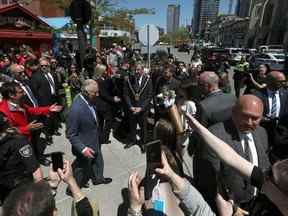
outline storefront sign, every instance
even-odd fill
[[[31,21],[22,17],[11,17],[1,16],[0,14],[0,26],[12,25],[19,28],[26,27],[27,27],[31,28],[33,24],[33,21]]]

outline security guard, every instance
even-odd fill
[[[0,114],[0,192],[0,202],[3,203],[5,199],[13,189],[22,184],[28,181],[40,181],[43,177],[43,175],[39,164],[36,159],[30,144],[28,142],[27,138],[22,136],[18,134],[16,128],[11,128],[6,117],[2,114]]]

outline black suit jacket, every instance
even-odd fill
[[[281,106],[280,108],[279,119],[286,117],[288,114],[288,106],[287,108],[288,102],[288,90],[283,88],[282,87],[279,91],[280,101]],[[269,111],[268,92],[266,88],[260,91],[255,91],[254,94],[255,95],[261,99],[263,103],[264,107],[264,111],[263,116],[267,116],[269,112]]]
[[[143,92],[140,95],[139,101],[135,100],[135,96],[133,93],[132,89],[135,91],[136,80],[134,76],[129,76],[128,80],[124,83],[123,93],[123,97],[128,107],[128,108],[135,107],[141,107],[144,112],[148,110],[149,109],[149,105],[152,99],[153,95],[153,91],[152,82],[149,75],[144,74],[142,79],[140,88],[139,92]],[[130,81],[131,87],[129,84]]]
[[[231,118],[232,114],[232,108],[234,105],[236,101],[236,97],[234,95],[230,94],[223,93],[221,90],[218,91],[210,94],[199,103],[198,105],[196,118],[199,120],[201,124],[207,127],[208,127],[216,123],[225,121]]]
[[[216,178],[217,180],[221,179],[225,186],[225,191],[229,193],[236,203],[237,204],[245,202],[251,200],[254,192],[253,188],[247,180],[242,177],[233,169],[225,164],[203,143],[202,146],[203,147],[201,153],[198,157],[198,162],[197,159],[195,164],[196,176],[196,180],[198,187],[200,191],[204,197],[210,204],[214,202],[214,197],[211,196],[210,191],[206,191],[208,187],[211,191],[211,185],[219,185],[219,180],[217,183],[213,182]],[[239,155],[244,157],[244,154],[240,138],[234,124],[231,119],[224,122],[216,124],[209,128],[212,133],[221,139],[232,147]],[[269,159],[266,153],[268,149],[268,143],[266,131],[262,127],[258,126],[252,133],[258,157],[258,167],[264,170],[270,167]],[[213,191],[217,191],[214,187]]]
[[[50,105],[56,102],[56,95],[52,95],[49,83],[44,74],[44,73],[39,70],[39,71],[36,72],[32,74],[31,80],[31,84],[32,90],[38,101],[40,107],[41,106],[45,106]],[[55,91],[57,94],[56,82],[55,84]]]

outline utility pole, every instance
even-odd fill
[[[231,15],[232,13],[234,0],[229,0],[229,9],[228,14]]]

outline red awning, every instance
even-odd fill
[[[46,32],[37,32],[14,30],[0,30],[0,39],[5,38],[9,38],[9,39],[13,38],[18,39],[35,39],[44,40],[42,39],[48,40],[52,40],[52,33]]]

